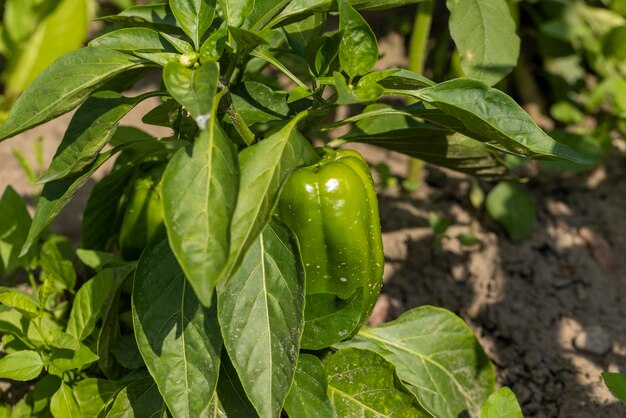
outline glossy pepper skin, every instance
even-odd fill
[[[162,168],[139,177],[135,182],[127,203],[119,234],[119,246],[122,257],[127,260],[137,260],[149,242],[155,235],[163,230],[164,226],[162,203],[161,182]]]
[[[361,314],[359,328],[369,317],[381,289],[384,261],[379,214],[375,187],[367,163],[358,152],[351,150],[328,151],[319,162],[312,166],[301,168],[292,173],[285,185],[278,204],[278,217],[291,228],[298,240],[305,274],[307,296],[320,293],[333,294],[342,299],[349,299],[359,287],[363,293]]]

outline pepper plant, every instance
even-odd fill
[[[36,409],[57,416],[218,416],[307,417],[358,416],[439,417],[478,416],[509,408],[519,417],[519,408],[510,391],[494,391],[494,368],[463,320],[446,310],[428,306],[417,308],[380,327],[364,328],[381,288],[384,262],[376,196],[368,166],[357,152],[342,148],[353,141],[375,145],[473,175],[509,176],[501,154],[582,162],[577,153],[547,136],[508,95],[468,77],[438,84],[405,69],[373,70],[378,58],[377,39],[359,11],[388,9],[412,2],[405,0],[282,0],[172,0],[167,4],[131,7],[118,15],[103,18],[115,28],[56,61],[27,88],[0,129],[1,141],[77,108],[51,165],[38,181],[43,185],[32,221],[8,248],[16,260],[31,259],[30,266],[43,264],[37,250],[47,240],[46,229],[71,198],[107,160],[115,160],[111,171],[93,189],[82,218],[82,247],[78,253],[89,280],[72,287],[46,293],[46,275],[31,267],[32,287],[41,294],[37,313],[24,308],[16,288],[3,288],[0,299],[15,322],[35,325],[45,307],[69,306],[53,318],[57,334],[34,341],[17,327],[4,326],[2,331],[26,345],[0,360],[0,377],[43,382],[42,371],[57,377],[49,384]],[[161,101],[142,121],[172,129],[169,137],[157,139],[138,129],[118,126],[121,119],[141,101],[157,96]],[[162,86],[136,97],[124,92],[154,68],[162,72]],[[50,368],[56,356],[74,357],[83,350],[89,361],[62,370]],[[362,111],[342,120],[333,120],[335,108],[347,105],[359,106]],[[392,106],[394,96],[413,98],[411,106]],[[327,30],[329,17],[338,14],[338,28]],[[349,131],[337,139],[334,130],[349,125]],[[315,150],[312,140],[325,144]]]

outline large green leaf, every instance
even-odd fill
[[[248,397],[261,417],[274,417],[279,415],[294,376],[304,321],[304,280],[299,264],[299,258],[294,251],[294,242],[287,227],[277,222],[272,222],[254,242],[246,254],[239,268],[227,284],[218,288],[219,319],[226,348]]]
[[[169,409],[175,417],[201,417],[207,413],[218,379],[222,343],[218,325],[216,307],[210,309],[203,307],[188,283],[166,240],[157,240],[149,244],[141,256],[135,276],[132,297],[132,309],[135,334],[141,354]]]
[[[258,415],[247,397],[226,350],[222,351],[220,372],[217,389],[212,401],[214,414],[210,416],[223,417],[252,418],[257,418]]]
[[[59,376],[68,371],[81,368],[90,364],[98,360],[98,356],[94,353],[85,345],[81,343],[76,351],[65,348],[53,348],[51,352],[51,360],[47,367],[49,373]]]
[[[210,305],[215,285],[222,276],[229,260],[231,220],[235,209],[238,189],[239,175],[237,154],[233,145],[215,121],[215,117],[210,117],[208,130],[202,131],[193,145],[178,151],[168,165],[163,177],[163,204],[165,220],[171,247],[197,296],[205,306]]]
[[[108,311],[113,301],[116,291],[133,269],[131,265],[126,265],[111,269],[105,269],[94,277],[81,286],[77,293],[73,303],[67,327],[67,332],[81,341],[88,337],[94,330],[97,321],[102,318]]]
[[[100,152],[113,136],[121,119],[141,101],[147,96],[125,97],[118,93],[110,91],[102,91],[94,94],[81,105],[74,115],[46,173],[39,179],[37,183],[45,183],[78,173],[95,160]]]
[[[315,12],[322,12],[337,11],[337,0],[292,0],[269,24],[270,27],[276,26],[285,21],[301,19]],[[351,0],[350,3],[355,9],[364,11],[375,10],[382,10],[389,9],[420,2],[425,0]]]
[[[516,25],[511,15],[508,2],[504,0],[446,0],[447,7],[450,11],[449,27],[451,35],[456,44],[461,56],[461,66],[467,76],[483,81],[489,85],[494,85],[504,78],[516,66],[520,47],[520,40],[516,33]]]
[[[4,191],[0,200],[0,272],[10,272],[16,268],[23,265],[23,260],[19,260],[19,256],[21,248],[26,240],[31,223],[31,219],[24,202],[18,193],[9,185]]]
[[[337,416],[334,410],[327,393],[328,387],[327,377],[322,363],[316,356],[309,354],[300,354],[297,365],[294,381],[285,402],[284,407],[290,418],[314,418],[321,417],[332,418]]]
[[[44,362],[39,353],[35,351],[26,350],[22,350],[7,355],[0,359],[0,378],[23,381],[27,381],[35,378],[40,374],[44,366]]]
[[[555,141],[542,131],[528,114],[510,97],[499,90],[491,88],[481,81],[461,78],[448,81],[434,86],[410,92],[416,97],[439,109],[444,115],[453,118],[444,120],[445,125],[456,131],[459,123],[463,129],[462,133],[502,151],[531,158],[563,159],[583,164],[587,162],[567,146]],[[428,111],[418,115],[430,120]],[[431,120],[439,124],[443,122],[439,117]]]
[[[363,18],[350,4],[348,0],[338,0],[340,21],[339,28],[343,31],[342,40],[339,49],[339,58],[342,69],[352,78],[368,73],[378,60],[378,45],[376,37],[369,25]]]
[[[185,67],[181,64],[176,62],[168,64],[163,71],[163,80],[168,91],[176,101],[186,108],[201,129],[205,129],[210,118],[220,73],[218,64],[210,61],[204,64],[199,68],[194,70]]]
[[[39,261],[42,271],[42,277],[52,280],[56,287],[60,289],[66,289],[73,291],[75,286],[77,277],[72,260],[65,257],[59,248],[56,242],[49,240],[42,245],[39,256]]]
[[[22,249],[21,255],[26,254],[34,243],[45,230],[54,220],[75,194],[89,179],[93,173],[105,163],[110,158],[114,155],[117,150],[115,149],[102,154],[93,162],[77,175],[46,183],[38,199],[34,217],[27,239]]]
[[[358,115],[364,119],[359,120],[351,130],[342,139],[349,141],[366,143],[405,154],[438,165],[469,174],[497,177],[507,173],[507,168],[495,154],[496,153],[482,144],[461,134],[455,134],[447,129],[418,122],[413,118],[407,115],[402,111],[397,111],[384,105],[372,105],[366,109],[366,113]],[[366,116],[371,113],[371,117]]]
[[[481,410],[480,418],[524,418],[524,416],[514,393],[507,387],[503,387],[489,396],[489,397],[483,406]]]
[[[134,381],[127,386],[118,393],[112,406],[107,414],[107,418],[164,418],[168,417],[167,408],[161,396],[153,379],[148,376]]]
[[[23,28],[24,22],[20,15],[25,14],[24,0],[7,1],[4,22],[9,23],[13,21],[28,32],[32,31],[26,39],[21,39],[17,53],[9,59],[3,75],[6,88],[5,94],[14,97],[22,91],[46,68],[62,55],[80,47],[83,43],[87,34],[90,10],[90,6],[88,0],[61,0],[54,2],[54,8],[41,19],[32,21],[33,27]],[[37,12],[47,9],[40,4],[33,6]],[[13,9],[15,16],[8,16]]]
[[[236,110],[246,122],[249,126],[255,123],[266,123],[272,121],[285,119],[290,111],[287,101],[287,93],[283,91],[275,91],[270,87],[264,84],[254,81],[247,81],[234,86],[231,92],[232,100]]]
[[[372,350],[380,354],[395,366],[399,378],[406,383],[408,388],[417,398],[423,407],[436,417],[447,418],[456,418],[463,415],[478,416],[482,405],[493,391],[494,383],[494,368],[470,330],[460,318],[445,309],[428,306],[424,306],[407,312],[394,321],[374,328],[363,328],[355,338],[337,345],[339,347],[354,347]]]
[[[212,24],[215,13],[216,0],[170,0],[169,5],[176,19],[186,34],[191,38],[195,46],[199,51],[201,44],[201,39]]]
[[[19,133],[52,119],[71,110],[82,103],[89,95],[103,84],[115,76],[126,71],[144,66],[144,61],[123,53],[107,49],[95,48],[85,48],[69,53],[58,59],[38,76],[17,100],[5,122],[0,128],[0,141],[4,140]]]
[[[326,372],[328,376],[328,393],[339,416],[344,417],[362,417],[367,418],[386,417],[411,418],[430,417],[422,409],[416,400],[400,381],[395,373],[394,366],[377,353],[371,351],[352,348],[348,348],[337,351],[326,363]]]
[[[313,164],[320,158],[305,137],[297,131],[297,124],[300,118],[296,117],[276,133],[241,152],[239,156],[241,178],[237,204],[233,218],[231,230],[230,271],[234,271],[237,267],[247,250],[258,237],[268,223],[279,196],[280,190],[292,171],[301,166]]]

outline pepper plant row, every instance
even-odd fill
[[[118,15],[103,18],[115,28],[90,42],[89,46],[59,58],[27,88],[0,129],[1,141],[77,108],[54,159],[39,181],[43,186],[32,221],[12,189],[5,191],[0,206],[21,215],[3,265],[7,272],[23,266],[30,274],[34,295],[9,287],[0,292],[2,332],[14,343],[0,362],[0,377],[37,381],[22,405],[34,416],[50,412],[56,417],[81,416],[267,417],[374,416],[421,417],[495,416],[505,410],[521,415],[514,396],[507,388],[494,393],[494,368],[467,326],[450,311],[428,306],[417,308],[382,326],[362,329],[380,292],[384,262],[376,196],[368,165],[358,153],[340,147],[356,141],[403,153],[468,174],[498,178],[509,176],[501,154],[585,163],[574,151],[548,137],[509,96],[475,79],[461,78],[437,84],[405,69],[372,70],[378,59],[377,39],[359,11],[387,9],[412,2],[405,0],[282,0],[171,0],[169,4],[131,7]],[[82,218],[82,248],[75,253],[92,275],[85,283],[77,283],[71,247],[45,231],[78,190],[108,160],[114,160],[112,171],[95,185]],[[144,123],[171,128],[172,136],[157,139],[138,129],[118,126],[122,118],[142,101],[157,96],[161,103],[143,117]],[[123,93],[154,68],[162,70],[162,88],[133,97]],[[362,106],[362,112],[342,120],[332,120],[335,108],[346,105]],[[412,98],[412,106],[391,106],[389,97]],[[339,28],[327,31],[327,18],[338,13]],[[348,133],[331,141],[333,129],[349,125]],[[325,139],[326,147],[313,149],[312,138]]]

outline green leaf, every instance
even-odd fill
[[[128,334],[119,338],[111,348],[111,351],[117,361],[126,368],[132,370],[146,366],[138,347],[134,334]]]
[[[290,109],[287,103],[287,93],[283,91],[275,91],[270,87],[262,83],[254,81],[247,81],[234,86],[231,92],[232,101],[236,110],[246,122],[249,126],[255,123],[266,123],[271,121],[282,120],[288,116]]]
[[[605,372],[601,374],[605,383],[612,393],[617,398],[626,405],[626,374],[620,373],[613,373]]]
[[[488,195],[486,199],[486,208],[491,218],[500,223],[505,229],[512,241],[518,242],[524,239],[531,231],[536,217],[535,210],[535,199],[527,192],[514,183],[506,182],[500,182]]]
[[[218,288],[218,304],[219,320],[226,348],[248,397],[261,417],[274,417],[279,415],[294,376],[304,322],[304,280],[294,249],[294,243],[288,229],[278,222],[272,222],[248,250],[239,268],[229,282],[222,288]]]
[[[77,110],[72,119],[46,173],[39,179],[38,184],[45,183],[78,173],[96,159],[98,155],[114,134],[121,119],[147,96],[125,97],[118,93],[110,91],[102,91],[95,93]]]
[[[337,12],[337,1],[331,0],[293,0],[267,25],[271,27],[276,26],[285,21],[292,20],[304,17],[315,12]],[[350,3],[355,10],[361,10],[365,11],[390,9],[406,5],[420,2],[425,0],[351,0]]]
[[[242,56],[246,55],[260,45],[267,44],[267,40],[256,33],[248,30],[236,27],[230,26],[228,28],[229,32],[236,43],[236,52]]]
[[[433,212],[428,212],[428,219],[430,226],[433,231],[434,235],[443,235],[448,230],[449,226],[449,220],[445,217],[437,214]]]
[[[177,21],[185,32],[192,40],[196,48],[199,49],[201,45],[200,41],[205,33],[212,24],[215,13],[216,0],[170,0],[169,5]]]
[[[351,79],[357,76],[367,74],[374,66],[378,60],[378,45],[376,37],[368,24],[356,10],[350,4],[348,0],[338,0],[340,21],[339,26],[340,31],[343,31],[342,40],[339,49],[339,58],[342,69],[348,74]]]
[[[576,173],[590,170],[601,161],[605,154],[598,140],[589,135],[583,135],[565,131],[555,130],[548,133],[557,141],[568,146],[582,157],[587,159],[588,165],[582,165],[565,161],[542,161],[541,165],[546,168],[554,170],[575,172]]]
[[[54,220],[75,194],[89,179],[91,175],[120,149],[113,149],[102,154],[79,174],[54,181],[46,183],[38,199],[34,217],[27,239],[21,251],[21,255],[26,254],[39,237]]]
[[[167,33],[183,33],[173,13],[168,4],[154,4],[152,5],[139,5],[128,8],[117,15],[106,16],[99,19],[105,22],[112,23],[122,26],[139,26],[152,28],[157,30],[161,30]]]
[[[326,15],[318,13],[307,18],[283,27],[288,42],[292,50],[297,54],[303,57],[305,54],[307,46],[323,36],[326,22]]]
[[[131,265],[125,265],[111,269],[104,269],[94,277],[83,284],[76,294],[68,322],[67,332],[82,341],[92,333],[98,320],[102,318],[108,311],[113,301],[116,292],[128,275],[132,272],[133,268]]]
[[[82,103],[89,95],[103,84],[117,75],[129,70],[145,66],[143,61],[126,54],[102,48],[84,48],[65,55],[57,60],[37,77],[17,100],[4,123],[0,128],[0,141],[39,125],[71,110]],[[58,82],[62,78],[64,82]]]
[[[487,144],[496,149],[516,155],[532,158],[563,159],[582,164],[587,162],[567,146],[555,141],[542,131],[528,114],[508,95],[477,80],[465,79],[455,79],[437,85],[412,92],[418,98],[437,108],[445,115],[453,118],[463,129],[462,133]],[[428,112],[419,115],[431,121]],[[457,131],[459,126],[448,126]],[[435,124],[439,121],[431,119]]]
[[[132,418],[159,417],[164,418],[168,416],[166,406],[160,394],[154,381],[151,377],[145,377],[132,382],[118,393],[112,406],[107,414],[107,418]]]
[[[229,26],[238,27],[243,23],[248,15],[252,12],[255,1],[253,0],[218,0],[221,10],[224,14],[224,17]]]
[[[31,295],[19,289],[15,288],[0,287],[0,303],[10,308],[14,308],[24,315],[31,317],[38,315],[39,313],[38,301]]]
[[[154,30],[147,28],[124,28],[108,32],[96,38],[89,42],[89,47],[98,47],[127,52],[144,51],[151,51],[176,52],[174,46],[166,39],[164,35]]]
[[[524,417],[515,395],[508,387],[503,387],[489,396],[489,397],[483,406],[481,411],[480,418],[524,418]]]
[[[217,383],[222,344],[215,305],[211,309],[203,307],[189,285],[166,240],[152,241],[144,251],[138,265],[133,288],[132,301],[133,323],[138,346],[147,366],[174,417],[203,417],[207,412]]]
[[[200,62],[203,64],[210,61],[218,61],[223,54],[228,36],[228,29],[226,26],[222,26],[210,35],[203,44],[200,50]]]
[[[164,52],[135,52],[135,56],[136,55],[162,67],[165,67],[170,64],[178,64],[179,62],[180,54],[176,53]]]
[[[171,63],[166,66],[163,72],[163,80],[168,91],[176,101],[186,108],[198,125],[200,129],[206,129],[210,117],[219,78],[219,64],[212,62],[207,62],[195,70],[187,68],[179,63]]]
[[[120,366],[125,366],[122,362],[118,362],[113,349],[116,343],[122,338],[119,317],[119,301],[121,291],[119,291],[114,295],[113,300],[108,309],[108,312],[104,312],[101,326],[99,331],[96,336],[96,340],[95,351],[99,358],[98,363],[99,368],[108,379],[117,379],[123,372]],[[136,354],[141,361],[143,367],[143,362],[136,346],[133,334],[132,338],[135,345]]]
[[[124,211],[121,202],[130,182],[134,167],[129,164],[123,166],[109,174],[95,184],[89,196],[82,218],[81,232],[82,246],[87,249],[104,250],[110,248],[120,228]],[[87,265],[97,270],[92,264]]]
[[[258,416],[253,406],[246,395],[239,379],[226,350],[222,350],[221,365],[217,389],[212,401],[214,410],[217,406],[218,412],[216,416],[221,417],[220,413],[223,413],[226,417],[249,418],[257,418]]]
[[[20,250],[26,240],[31,223],[31,219],[25,204],[21,197],[11,186],[7,186],[0,199],[0,272],[11,272],[16,268],[24,265],[24,260],[19,259]]]
[[[32,27],[25,28],[29,36],[21,42],[14,54],[7,61],[6,66],[3,70],[3,80],[6,87],[4,93],[8,96],[13,98],[23,91],[35,78],[58,58],[63,55],[82,46],[87,33],[90,16],[89,2],[85,0],[59,0],[54,2],[50,2],[45,6],[41,3],[32,6],[37,12],[42,14],[40,19],[31,20]],[[8,16],[10,5],[14,4],[16,15],[23,15],[27,7],[22,0],[7,2],[4,22],[9,23],[12,19]],[[16,24],[22,26],[28,26],[18,18]],[[67,22],[73,22],[69,26]]]
[[[304,136],[297,131],[297,124],[302,116],[295,118],[276,133],[241,152],[239,156],[239,161],[241,177],[236,209],[233,217],[231,230],[230,271],[234,271],[241,261],[247,250],[258,237],[269,221],[283,185],[292,171],[301,166],[313,164],[320,158]]]
[[[42,371],[44,363],[38,352],[27,350],[24,350],[9,354],[0,359],[0,378],[22,381],[27,381],[36,378]]]
[[[344,417],[396,417],[400,418],[409,417],[430,417],[422,409],[415,399],[402,384],[396,375],[394,366],[377,353],[371,351],[352,348],[348,348],[337,351],[326,363],[326,372],[328,376],[328,393],[339,416]]]
[[[77,403],[82,417],[98,417],[104,409],[106,405],[113,401],[113,399],[119,387],[118,383],[113,381],[97,378],[88,378],[78,382],[73,388],[73,393]]]
[[[520,48],[520,40],[516,33],[516,25],[511,15],[507,0],[447,0],[446,4],[450,12],[449,26],[451,35],[461,55],[461,66],[465,74],[469,77],[483,81],[489,85],[495,85],[513,70],[512,69],[516,66]]]
[[[29,417],[38,417],[49,416],[49,410],[51,398],[58,390],[61,385],[61,379],[55,376],[49,375],[45,375],[38,380],[32,391],[27,394],[23,399],[26,399],[28,404],[32,406]],[[14,414],[13,418],[21,415],[18,414]],[[28,399],[30,394],[32,397]]]
[[[356,87],[352,85],[348,85],[343,75],[338,72],[334,72],[334,77],[333,77],[335,89],[337,90],[338,97],[337,104],[344,105],[358,104],[372,102],[378,99],[384,92],[384,88],[376,83],[371,83],[367,85],[361,85],[361,82]]]
[[[446,167],[453,170],[469,174],[495,177],[507,174],[507,168],[493,152],[482,144],[461,134],[453,134],[447,129],[419,122],[406,114],[401,110],[396,110],[385,105],[376,104],[367,107],[355,125],[342,139],[353,142],[366,143],[405,154],[433,164]]]
[[[98,361],[99,357],[91,351],[88,347],[81,343],[78,350],[72,350],[65,348],[60,349],[56,347],[52,349],[50,362],[47,367],[49,373],[60,376],[65,372],[76,369],[79,369],[94,362]]]
[[[349,337],[356,329],[360,322],[363,308],[363,289],[359,286],[350,298],[344,300],[331,293],[319,293],[306,295],[305,312],[305,325],[300,347],[309,350],[321,350]]]
[[[73,335],[60,331],[55,331],[51,336],[49,343],[50,347],[56,348],[62,350],[67,349],[65,350],[78,351],[80,348],[80,342]]]
[[[383,71],[384,77],[377,80],[378,84],[388,89],[407,90],[414,90],[435,85],[435,83],[423,76],[405,69],[391,69]]]
[[[45,276],[53,281],[58,288],[63,289],[67,289],[73,292],[76,282],[76,274],[72,261],[65,258],[54,241],[48,241],[43,244],[40,253],[40,262],[42,270]]]
[[[371,350],[380,354],[388,361],[395,365],[398,376],[426,410],[437,417],[477,416],[483,403],[493,391],[494,381],[494,368],[470,330],[460,318],[446,310],[429,306],[424,306],[407,312],[394,321],[374,328],[363,328],[355,338],[337,345],[339,347],[353,347]]]
[[[325,417],[330,418],[337,417],[327,393],[328,385],[326,373],[322,363],[316,356],[309,354],[300,354],[297,365],[294,381],[285,402],[284,408],[290,418],[310,418]]]
[[[50,411],[55,418],[78,418],[82,417],[79,406],[75,398],[71,387],[64,382],[61,382],[61,385],[57,391],[51,398]]]
[[[235,148],[215,121],[215,110],[206,131],[202,131],[192,146],[179,150],[168,164],[163,177],[163,205],[165,222],[171,247],[197,296],[206,307],[210,305],[215,285],[220,280],[229,260],[231,219],[235,210],[239,179],[238,160]]]

